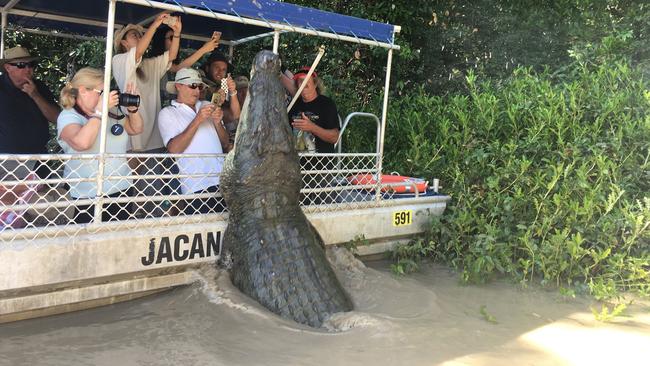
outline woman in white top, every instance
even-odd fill
[[[180,17],[172,17],[166,13],[158,16],[146,31],[139,25],[130,24],[116,32],[114,48],[116,53],[112,60],[112,72],[119,88],[123,91],[128,83],[135,83],[142,96],[140,110],[144,123],[143,133],[131,138],[131,150],[139,152],[159,152],[164,146],[157,125],[157,116],[161,108],[160,93],[160,81],[171,66],[171,61],[177,57],[182,27]],[[159,56],[148,58],[143,57],[152,40],[154,33],[163,22],[169,23],[170,27],[173,31],[170,49]]]
[[[142,133],[131,137],[129,150],[134,152],[153,153],[166,153],[158,127],[157,117],[161,108],[160,87],[161,78],[165,75],[171,65],[171,61],[177,57],[182,26],[180,17],[172,17],[168,13],[158,15],[146,31],[139,25],[130,24],[116,32],[114,42],[115,55],[112,60],[112,72],[120,90],[125,90],[127,83],[135,83],[142,96],[140,111],[144,124]],[[130,166],[141,175],[159,175],[168,174],[172,159],[162,159],[144,156],[137,159],[130,159]],[[169,50],[158,56],[146,58],[144,55],[152,40],[154,33],[163,23],[168,24],[173,31],[171,44]],[[171,182],[162,179],[138,179],[134,184],[134,195],[151,197],[166,193]],[[135,215],[139,217],[159,217],[165,214],[164,202],[149,201],[136,204]]]
[[[64,109],[60,114],[57,121],[57,139],[66,154],[95,154],[99,152],[101,122],[102,100],[104,95],[103,84],[104,74],[100,69],[84,68],[77,72],[71,81],[61,90],[60,103]],[[110,108],[106,134],[106,153],[123,154],[127,152],[128,137],[141,133],[143,129],[143,121],[136,107],[127,108],[128,116],[123,114],[121,107],[115,108],[118,104],[118,91],[111,91],[108,95]],[[65,162],[64,176],[70,180],[70,196],[75,199],[95,198],[98,194],[96,179],[99,169],[98,159],[70,159]],[[107,158],[105,162],[102,195],[110,197],[128,196],[128,191],[131,185],[130,175],[131,171],[125,158]],[[122,204],[108,204],[103,207],[102,221],[123,220],[129,218],[128,203]],[[74,223],[89,223],[94,217],[94,205],[78,205],[75,211]],[[135,87],[130,83],[126,89],[127,93],[137,95]],[[94,180],[77,182],[73,180],[90,178]],[[109,177],[122,177],[122,179],[109,179]]]
[[[211,39],[205,42],[202,47],[195,51],[188,57],[181,61],[172,59],[172,63],[168,71],[161,80],[160,85],[161,98],[163,106],[168,106],[175,96],[167,92],[166,87],[167,82],[174,79],[173,74],[184,68],[190,68],[206,54],[212,51],[218,47],[221,34],[221,32],[213,32]],[[171,49],[174,38],[174,30],[167,25],[163,24],[156,31],[152,39],[151,47],[148,53],[149,57],[158,57]]]

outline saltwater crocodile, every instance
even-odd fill
[[[292,132],[288,120],[285,101],[285,93],[280,81],[280,58],[270,51],[262,51],[256,55],[247,100],[243,108],[235,142],[235,149],[227,157],[220,184],[230,213],[224,240],[225,249],[232,255],[231,277],[235,286],[273,312],[282,316],[313,327],[320,327],[325,319],[334,313],[352,310],[352,303],[340,284],[326,258],[322,239],[306,218],[299,205],[301,181],[299,158],[295,151]]]

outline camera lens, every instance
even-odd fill
[[[140,97],[141,96],[124,93],[120,93],[119,96],[119,100],[118,104],[121,106],[128,107],[139,107],[140,101]]]

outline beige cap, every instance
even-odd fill
[[[203,81],[201,76],[197,70],[189,68],[183,68],[177,72],[174,81],[170,81],[166,83],[166,91],[171,94],[177,94],[175,84],[182,84],[186,85],[197,84],[202,84],[208,86]]]
[[[115,32],[114,39],[114,52],[119,53],[120,51],[120,47],[121,41],[130,30],[135,30],[142,36],[145,32],[143,27],[139,25],[133,24],[127,24],[127,25],[120,29]]]
[[[0,59],[0,65],[10,62],[15,61],[21,61],[26,62],[33,61],[38,59],[38,57],[34,57],[30,55],[28,51],[24,47],[18,46],[5,50],[3,59]]]

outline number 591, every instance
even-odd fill
[[[393,213],[393,226],[401,226],[410,225],[412,222],[412,210],[406,210],[402,211],[398,211]]]

